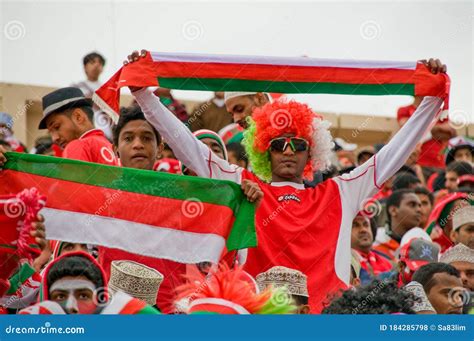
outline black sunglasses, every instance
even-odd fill
[[[281,137],[273,139],[269,143],[269,147],[271,151],[277,152],[281,152],[285,151],[288,146],[289,145],[293,152],[299,152],[308,150],[309,145],[308,141],[302,138],[294,137]]]

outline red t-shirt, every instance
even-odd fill
[[[377,276],[384,272],[391,271],[393,267],[392,263],[386,258],[375,252],[371,250],[368,254],[366,254],[358,250],[355,251],[361,256],[360,262],[361,268],[365,270],[372,275]]]
[[[301,271],[307,275],[307,285],[309,293],[309,303],[313,313],[318,313],[322,310],[323,304],[329,302],[328,295],[336,294],[340,289],[347,289],[346,284],[336,275],[335,260],[342,216],[342,210],[339,187],[336,182],[331,179],[325,181],[314,188],[298,190],[290,186],[277,187],[263,182],[250,172],[243,170],[241,179],[249,179],[258,183],[266,198],[261,203],[256,213],[255,219],[258,247],[248,249],[248,256],[243,268],[247,272],[254,277],[274,266],[284,266]]]
[[[431,139],[422,144],[421,148],[420,155],[417,162],[420,166],[426,167],[445,168],[445,157],[443,152],[447,145],[449,141],[443,142],[435,139]]]
[[[117,166],[119,165],[111,144],[106,138],[103,132],[98,129],[92,129],[83,134],[79,139],[74,140],[67,144],[63,152],[63,157],[65,158],[85,161],[90,162]]]

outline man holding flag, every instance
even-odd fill
[[[366,162],[349,173],[326,181],[313,188],[304,188],[303,179],[311,177],[314,170],[324,170],[329,164],[329,155],[332,145],[329,124],[306,105],[292,101],[269,103],[253,111],[252,118],[247,118],[248,128],[245,133],[244,142],[254,174],[217,157],[203,144],[197,140],[187,128],[168,111],[148,89],[129,86],[147,119],[167,141],[180,161],[199,176],[232,181],[239,184],[247,180],[258,183],[264,195],[255,217],[258,242],[258,247],[250,248],[243,268],[254,276],[277,265],[290,267],[307,274],[311,309],[313,313],[320,313],[327,295],[347,287],[350,275],[350,243],[352,220],[364,205],[365,200],[374,195],[383,183],[403,165],[422,135],[429,127],[441,107],[442,99],[435,97],[425,97],[417,110],[407,123],[383,149]],[[446,67],[438,59],[423,63],[434,74],[446,72]],[[136,50],[127,60],[133,62],[141,58]]]

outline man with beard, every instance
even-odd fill
[[[374,240],[370,219],[366,216],[359,212],[357,216],[354,219],[352,224],[351,239],[351,247],[359,254],[361,267],[362,268],[360,278],[363,285],[369,283],[373,278],[385,273],[389,272],[393,269],[393,265],[386,256],[372,248]]]
[[[456,211],[453,216],[453,228],[450,235],[453,242],[455,244],[461,243],[474,250],[474,206],[466,206]]]
[[[474,250],[468,247],[463,244],[457,244],[457,245],[447,250],[440,258],[440,262],[452,265],[454,267],[459,271],[463,283],[463,287],[470,291],[470,292],[474,292]]]
[[[269,94],[260,92],[226,92],[224,98],[227,111],[231,114],[234,122],[238,124],[246,130],[248,126],[246,118],[252,115],[253,110],[256,108],[261,107],[271,101],[271,98]]]

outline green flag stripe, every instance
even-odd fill
[[[180,200],[189,200],[192,192],[193,198],[205,203],[227,206],[232,209],[235,213],[241,200],[246,200],[238,184],[228,181],[216,180],[151,171],[104,165],[55,157],[10,152],[6,154],[8,161],[3,168],[51,178],[107,188]]]
[[[168,88],[186,90],[221,91],[248,91],[286,93],[315,93],[336,94],[359,95],[414,95],[414,84],[362,84],[301,82],[287,82],[265,81],[217,78],[169,78],[159,77],[158,80],[160,86]]]

